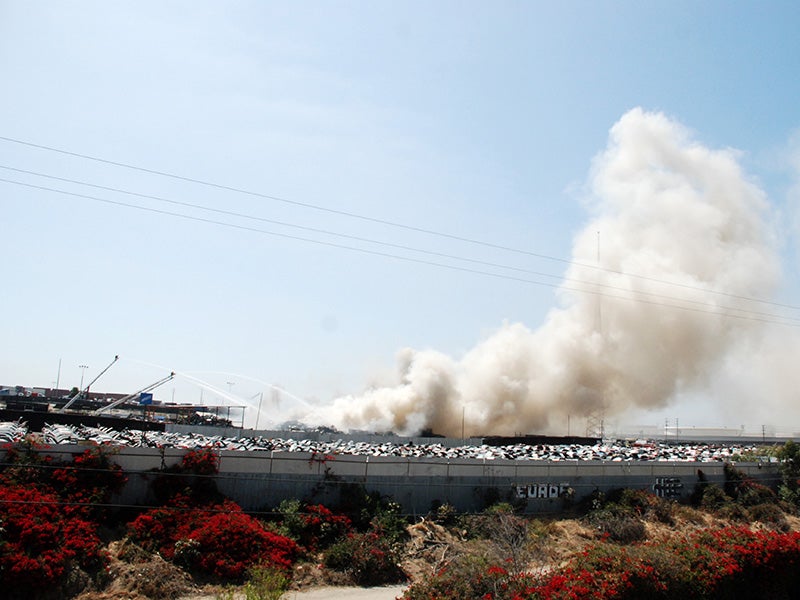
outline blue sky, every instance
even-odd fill
[[[592,159],[608,144],[609,129],[632,107],[663,113],[688,128],[709,148],[737,148],[742,169],[767,193],[785,273],[777,297],[797,304],[798,274],[792,186],[797,182],[791,141],[800,127],[798,78],[800,6],[793,2],[279,2],[27,2],[0,0],[0,136],[249,190],[293,201],[569,260],[575,238],[590,219],[585,200]],[[553,288],[168,216],[1,182],[3,347],[0,351],[0,384],[50,385],[61,361],[61,386],[78,385],[81,363],[91,378],[118,353],[123,357],[98,387],[112,391],[135,390],[173,369],[195,376],[242,402],[277,384],[314,405],[359,392],[394,368],[395,354],[404,347],[436,350],[457,359],[508,321],[537,329],[558,301]],[[414,248],[560,275],[566,264],[497,250],[260,197],[237,194],[0,140],[1,165]],[[0,169],[2,178],[385,253],[462,266],[463,262],[255,221],[193,210]],[[639,414],[639,421],[660,422],[665,414],[708,425],[715,413],[675,401],[665,411]],[[158,398],[197,402],[201,389],[186,377],[161,388]],[[231,401],[206,389],[204,400]]]

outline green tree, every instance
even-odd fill
[[[782,499],[796,504],[800,504],[800,445],[790,440],[777,450],[775,454],[781,463],[780,469],[782,482],[779,488],[779,495]]]

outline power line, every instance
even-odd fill
[[[286,198],[172,173],[121,162],[9,137],[0,136],[0,140],[52,152],[96,162],[222,190],[251,196],[365,221],[481,246],[575,266],[617,274],[662,284],[670,285],[749,301],[763,303],[800,311],[800,306],[778,303],[766,300],[721,292],[706,288],[602,267],[595,264],[589,264],[520,249],[448,233],[373,217],[353,212],[292,200]]]
[[[0,168],[16,172],[59,181],[132,196],[210,212],[223,215],[267,223],[317,233],[404,250],[422,253],[434,256],[522,272],[544,277],[562,280],[561,276],[515,267],[508,265],[464,257],[445,253],[426,250],[402,244],[398,244],[334,231],[320,228],[316,228],[239,212],[216,208],[189,202],[183,201],[112,187],[61,177],[39,172],[21,169],[0,164]],[[10,180],[2,180],[8,183],[15,183]]]
[[[11,171],[107,191],[204,211],[306,231],[403,250],[485,266],[504,269],[551,279],[589,285],[594,287],[625,292],[647,297],[681,302],[725,310],[731,310],[768,318],[776,318],[800,322],[800,318],[761,312],[738,307],[721,306],[708,302],[638,290],[632,290],[628,288],[556,275],[503,264],[417,248],[411,246],[341,233],[325,229],[311,227],[203,205],[141,193],[114,187],[100,185],[78,180],[22,169],[0,164],[0,168]],[[17,185],[27,185],[13,180],[0,180],[6,183],[13,183]],[[718,292],[719,294],[736,299],[737,295]],[[67,192],[48,188],[47,191]],[[768,304],[777,304],[771,302],[761,301]]]
[[[744,314],[736,314],[654,301],[635,297],[610,294],[592,289],[580,288],[522,278],[498,273],[410,257],[293,235],[268,230],[149,207],[32,184],[0,178],[0,182],[91,200],[111,205],[120,206],[163,215],[251,232],[342,249],[409,262],[518,282],[617,299],[682,310],[794,327],[800,327],[800,323],[787,322],[797,319],[767,313],[757,313],[751,316]],[[719,307],[720,309],[748,313],[753,311],[729,307]],[[678,299],[678,301],[691,303],[696,301]],[[629,291],[633,293],[656,295],[643,292]],[[595,288],[600,285],[591,283]]]

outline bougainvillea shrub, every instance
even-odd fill
[[[278,510],[282,519],[281,530],[298,542],[306,551],[311,552],[326,548],[335,541],[352,532],[352,524],[348,517],[336,514],[322,504],[311,505],[302,503],[297,500],[285,500],[279,505]]]
[[[147,550],[159,552],[165,559],[175,561],[189,568],[220,579],[241,580],[248,569],[257,565],[263,565],[280,568],[289,568],[297,556],[298,548],[294,541],[269,531],[257,520],[244,513],[238,505],[232,501],[200,506],[194,504],[186,496],[178,496],[167,506],[150,510],[138,516],[129,526],[129,538]]]
[[[255,519],[240,511],[218,513],[205,519],[183,539],[192,541],[196,546],[196,552],[189,561],[189,567],[225,580],[241,580],[249,569],[257,565],[264,565],[285,570],[291,567],[297,554],[297,545],[290,539],[267,530]]]
[[[100,518],[108,513],[102,505],[107,504],[115,493],[121,490],[127,480],[122,468],[111,461],[108,451],[100,447],[92,448],[72,457],[72,462],[52,470],[49,483],[66,503],[65,511],[78,511],[82,516]]]
[[[73,456],[67,461],[57,460],[42,451],[49,448],[31,441],[15,446],[6,446],[6,460],[0,478],[0,484],[35,485],[57,494],[62,502],[62,509],[68,513],[75,513],[83,518],[96,519],[107,516],[108,512],[102,505],[107,504],[115,494],[121,490],[127,479],[122,469],[111,460],[112,452],[101,446],[93,447]]]
[[[196,475],[214,475],[218,473],[220,460],[219,454],[212,448],[200,448],[198,449],[190,450],[183,455],[181,462],[181,469],[184,473],[188,473]]]
[[[152,480],[151,488],[157,504],[168,504],[176,495],[189,496],[196,504],[218,503],[225,499],[218,490],[214,476],[218,473],[220,458],[218,452],[212,448],[200,448],[187,451],[182,457],[180,463],[166,468],[162,468]]]
[[[211,504],[201,507],[194,502],[188,495],[176,494],[165,506],[151,509],[137,516],[128,526],[128,534],[130,539],[148,551],[157,552],[167,560],[173,560],[175,553],[175,542],[186,538],[189,532],[197,526],[203,519],[219,510],[223,509],[221,505]],[[227,506],[231,508],[239,506],[230,501]]]
[[[31,484],[47,483],[52,469],[50,468],[54,461],[52,457],[41,452],[49,448],[29,437],[17,444],[7,443],[3,445],[4,460],[0,468],[0,483]]]
[[[54,493],[29,484],[23,486],[4,482],[0,487],[0,576],[3,597],[19,597],[30,598],[62,583],[72,567],[79,567],[88,571],[95,571],[104,565],[106,558],[102,551],[102,544],[96,533],[96,525],[64,511],[61,499]]]

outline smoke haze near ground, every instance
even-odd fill
[[[746,298],[768,298],[780,281],[780,266],[764,193],[741,170],[735,150],[712,150],[698,143],[683,126],[662,114],[633,109],[611,128],[607,148],[594,159],[590,170],[586,206],[590,219],[574,241],[571,261],[555,306],[537,330],[520,323],[506,323],[458,360],[432,350],[401,349],[394,383],[342,398],[304,418],[309,424],[328,424],[343,429],[363,429],[413,434],[425,428],[453,437],[468,435],[528,433],[566,433],[568,419],[572,419],[574,434],[594,418],[623,414],[627,409],[660,409],[679,396],[723,386],[733,393],[743,359],[765,344],[766,317],[752,312],[771,313],[776,309]],[[758,387],[749,375],[747,387]]]

